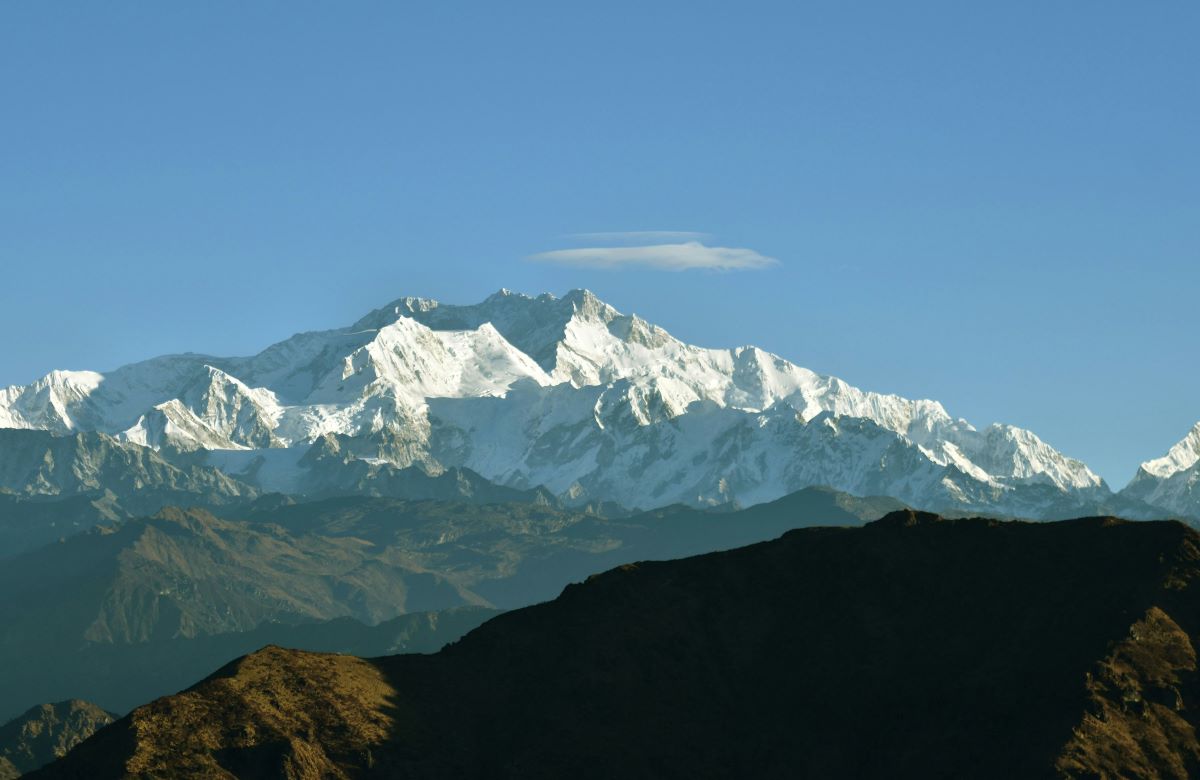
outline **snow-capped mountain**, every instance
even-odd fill
[[[191,354],[160,357],[105,373],[56,371],[30,385],[0,390],[0,426],[57,432],[96,431],[180,457],[206,453],[208,463],[268,490],[303,492],[313,443],[333,434],[355,443],[338,449],[370,463],[421,467],[433,474],[450,467],[466,467],[501,485],[525,489],[542,485],[568,501],[611,500],[629,507],[766,501],[807,486],[823,485],[859,495],[886,494],[924,508],[1053,516],[1109,498],[1105,483],[1080,462],[1065,456],[1028,431],[1000,424],[978,430],[935,402],[867,392],[754,347],[707,349],[683,343],[655,324],[622,314],[587,291],[531,297],[502,290],[479,304],[462,306],[406,297],[373,311],[348,328],[297,335],[248,358],[228,358]]]
[[[1198,422],[1184,438],[1170,449],[1165,456],[1141,464],[1134,478],[1120,494],[1168,510],[1174,514],[1185,517],[1200,517],[1200,422]]]

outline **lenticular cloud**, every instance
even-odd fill
[[[674,271],[701,269],[724,271],[761,269],[779,264],[777,260],[747,248],[708,246],[698,241],[635,246],[595,247],[555,250],[532,255],[529,260],[579,267],[610,269],[645,268]]]

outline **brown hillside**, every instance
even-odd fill
[[[751,547],[680,560],[624,566],[568,588],[553,602],[501,615],[433,656],[397,656],[370,661],[268,648],[231,665],[189,691],[139,708],[35,778],[208,777],[756,777],[885,778],[1187,777],[1200,771],[1195,727],[1200,714],[1194,647],[1200,627],[1200,537],[1182,525],[1093,519],[1042,524],[937,518],[904,511],[861,529],[808,528]]]

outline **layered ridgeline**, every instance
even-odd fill
[[[1196,777],[1200,770],[1200,690],[1195,646],[1200,637],[1200,536],[1179,523],[1090,519],[1052,523],[946,520],[922,513],[898,512],[863,528],[796,530],[770,542],[689,559],[624,566],[567,588],[555,601],[498,616],[435,655],[404,655],[370,660],[268,648],[230,664],[185,692],[140,707],[33,777],[44,778],[192,777],[237,778],[657,777],[988,778]]]
[[[263,495],[260,490],[213,467],[197,465],[195,456],[154,449],[95,432],[57,435],[45,431],[0,429],[0,560],[73,535],[101,523],[122,521],[150,515],[167,506],[200,507],[231,515],[294,503],[295,498],[274,494]],[[450,468],[431,474],[418,465],[400,469],[385,463],[361,459],[342,449],[349,437],[325,437],[306,454],[308,483],[303,488],[308,498],[332,495],[362,495],[477,503],[522,503],[554,505],[559,501],[542,488],[526,490],[497,485],[466,469]],[[604,506],[587,506],[588,510],[605,510]]]
[[[759,503],[817,484],[858,495],[890,495],[911,505],[954,512],[976,511],[1044,518],[1076,514],[1100,506],[1130,514],[1162,514],[1141,505],[1119,506],[1102,480],[1081,463],[1058,452],[1029,431],[1001,424],[978,430],[937,403],[866,392],[756,348],[708,349],[691,346],[637,317],[624,315],[586,291],[534,298],[502,291],[477,305],[455,306],[412,297],[395,301],[343,329],[300,334],[245,359],[189,354],[160,357],[107,372],[57,371],[28,386],[0,390],[0,425],[69,434],[87,430],[153,449],[174,462],[219,470],[256,490],[295,493],[344,489],[413,465],[431,474],[459,466],[502,486],[525,490],[542,487],[566,502],[609,501],[628,507]]]
[[[38,430],[0,429],[0,560],[55,540],[69,536],[106,521],[114,521],[153,512],[168,504],[232,508],[256,500],[260,491],[211,467],[169,461],[163,453],[98,432],[78,432],[61,436]]]
[[[815,524],[862,524],[900,506],[892,499],[860,499],[824,489],[813,489],[737,512],[676,507],[615,519],[534,503],[475,504],[352,496],[236,512],[223,518],[201,509],[175,509],[98,527],[3,561],[0,571],[0,722],[39,702],[81,697],[117,713],[177,690],[229,660],[273,642],[287,646],[368,655],[435,650],[500,611],[554,598],[566,584],[610,567],[648,557],[680,557],[772,538],[790,528]]]

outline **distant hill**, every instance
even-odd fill
[[[812,528],[788,532],[776,540],[681,560],[627,564],[567,588],[555,601],[500,615],[433,656],[396,656],[370,660],[268,648],[230,664],[186,692],[148,704],[101,731],[35,779],[202,776],[215,778],[678,777],[960,778],[1190,777],[1200,772],[1200,692],[1195,649],[1200,630],[1200,535],[1180,524],[1095,518],[1052,523],[955,520],[904,510],[862,528]]]
[[[0,727],[0,780],[11,780],[62,757],[72,748],[115,719],[114,715],[86,701],[70,700],[51,704],[45,704],[34,707]]]
[[[205,509],[166,509],[153,516],[116,521],[6,560],[0,572],[0,718],[10,717],[37,702],[82,696],[117,712],[174,691],[220,664],[272,642],[316,649],[383,654],[394,651],[387,646],[351,647],[329,642],[330,633],[313,646],[297,641],[299,627],[344,618],[369,626],[408,614],[471,606],[498,611],[555,598],[566,584],[613,566],[645,558],[674,558],[773,538],[787,529],[815,524],[860,524],[900,505],[892,499],[862,499],[815,487],[776,502],[743,510],[708,511],[679,506],[628,517],[608,518],[534,502],[482,504],[353,496],[301,503],[260,498],[252,507],[229,509],[222,518]]]
[[[42,499],[24,499],[11,494],[0,493],[0,560],[12,557],[36,548],[77,534],[103,523],[125,519],[129,516],[112,493],[94,492],[62,498]]]

